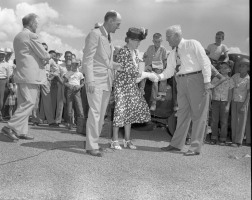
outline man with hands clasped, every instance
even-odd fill
[[[173,76],[175,76],[178,94],[177,95],[178,106],[177,117],[177,123],[176,130],[171,141],[169,146],[160,148],[165,151],[179,151],[183,149],[191,120],[193,123],[192,127],[191,144],[188,151],[184,155],[186,156],[199,155],[202,147],[205,129],[207,124],[207,116],[209,105],[209,91],[212,87],[211,82],[211,64],[209,59],[206,54],[204,49],[198,41],[194,40],[187,40],[182,38],[182,31],[180,25],[172,25],[166,31],[166,39],[171,47],[174,47],[167,59],[167,66],[163,73],[159,74],[153,74],[148,75],[148,78],[155,82],[167,79]]]

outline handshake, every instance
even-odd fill
[[[142,80],[146,78],[147,78],[153,82],[158,82],[160,80],[160,76],[157,74],[153,72],[142,72],[140,78],[139,76],[136,80],[136,83],[138,83]]]

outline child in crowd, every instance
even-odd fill
[[[162,39],[162,35],[159,33],[155,33],[153,36],[153,45],[150,45],[146,52],[144,54],[143,59],[145,63],[146,68],[149,68],[154,72],[158,74],[162,73],[166,66],[167,53],[166,49],[162,46],[161,47]],[[167,84],[167,79],[163,81],[157,82],[153,82],[152,86],[151,99],[152,103],[150,109],[152,111],[156,110],[156,100],[160,100],[164,101],[165,100]],[[140,86],[141,91],[145,91],[144,90],[146,79],[145,79],[141,81]]]
[[[224,82],[223,82],[217,86],[220,80],[216,77],[214,77],[211,83],[214,87],[212,91],[212,122],[211,126],[212,132],[211,140],[210,144],[215,145],[213,144],[217,144],[218,138],[219,128],[218,130],[219,121],[220,123],[220,140],[219,145],[225,145],[227,137],[228,125],[228,119],[231,100],[232,94],[232,88],[234,87],[234,83],[233,79],[228,76],[230,75],[228,75],[231,70],[230,66],[227,63],[223,62],[220,66],[220,73],[226,78]]]
[[[8,82],[8,87],[9,93],[5,103],[5,106],[9,106],[8,113],[9,111],[9,117],[11,118],[14,113],[14,110],[17,103],[17,84],[15,83],[10,82],[9,84]]]
[[[232,76],[234,83],[233,95],[231,107],[231,117],[232,138],[232,142],[231,146],[236,147],[238,147],[242,145],[242,143],[244,136],[247,118],[249,99],[250,101],[250,77],[248,73],[250,67],[250,63],[248,59],[244,58],[241,59],[239,66],[239,73],[237,73]]]
[[[49,53],[50,55],[51,53],[52,57],[49,61],[49,67],[50,67],[49,69],[48,80],[51,80],[55,78],[60,79],[58,78],[60,73],[59,69],[59,65],[57,64],[58,60],[56,55],[57,55],[55,50],[50,50]]]
[[[73,126],[74,123],[72,118],[73,102],[74,102],[77,115],[78,119],[77,120],[77,128],[76,132],[78,133],[82,133],[83,131],[84,116],[83,111],[82,102],[80,92],[81,89],[84,85],[84,77],[82,73],[78,71],[78,67],[79,63],[78,62],[74,60],[71,65],[71,70],[66,72],[64,76],[64,84],[66,88],[66,93],[67,109],[68,119],[67,121],[69,130],[72,130]]]
[[[206,48],[206,53],[210,59],[212,64],[216,67],[218,67],[220,55],[224,54],[225,58],[223,61],[224,62],[228,62],[229,59],[228,54],[228,49],[226,45],[222,44],[222,42],[224,39],[224,32],[222,31],[218,31],[216,34],[215,39],[215,43],[208,45],[207,50]]]

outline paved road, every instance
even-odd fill
[[[251,155],[251,148],[246,146],[239,148],[204,145],[202,155],[191,157],[186,157],[178,153],[161,152],[160,148],[169,144],[170,138],[166,131],[158,128],[153,131],[140,131],[132,130],[133,143],[137,145],[137,150],[124,149],[120,151],[107,150],[104,157],[100,158],[90,156],[86,154],[82,144],[86,137],[70,132],[64,128],[50,128],[45,125],[38,127],[30,127],[30,133],[35,137],[35,141],[21,141],[14,143],[6,142],[0,135],[0,200],[99,200],[168,200],[172,199],[179,200],[233,200],[251,199],[251,158],[244,155]],[[108,147],[108,139],[102,137],[99,143],[104,147]],[[6,124],[0,122],[0,129]],[[187,147],[182,151],[186,151]]]

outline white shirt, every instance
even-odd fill
[[[63,77],[67,72],[68,71],[65,63],[63,61],[63,63],[59,65],[59,73],[60,77]]]
[[[84,80],[84,77],[82,73],[77,71],[76,72],[70,71],[68,71],[65,75],[65,76],[68,80],[68,83],[71,85],[78,85],[79,87],[80,83],[80,82],[83,78]]]
[[[9,70],[10,76],[13,75],[14,70],[16,67],[13,61],[14,60],[10,60],[7,62],[9,65]]]
[[[12,74],[10,74],[10,69],[9,64],[4,61],[0,61],[0,79],[1,79],[10,78],[8,77]]]
[[[211,63],[202,46],[198,41],[194,40],[186,40],[182,38],[178,46],[178,52],[181,62],[180,70],[179,71],[176,75],[190,73],[202,70],[202,72],[204,79],[204,83],[210,82],[211,80]],[[173,76],[175,72],[176,64],[176,48],[174,48],[170,53],[167,60],[167,66],[165,70],[164,70],[162,74],[160,74],[161,80],[167,79]]]
[[[209,58],[213,59],[217,61],[218,61],[220,57],[222,54],[223,53],[227,52],[228,50],[227,46],[223,44],[222,44],[219,46],[218,46],[215,44],[210,44],[209,46],[208,44],[207,50],[211,53],[207,56],[209,56]]]

